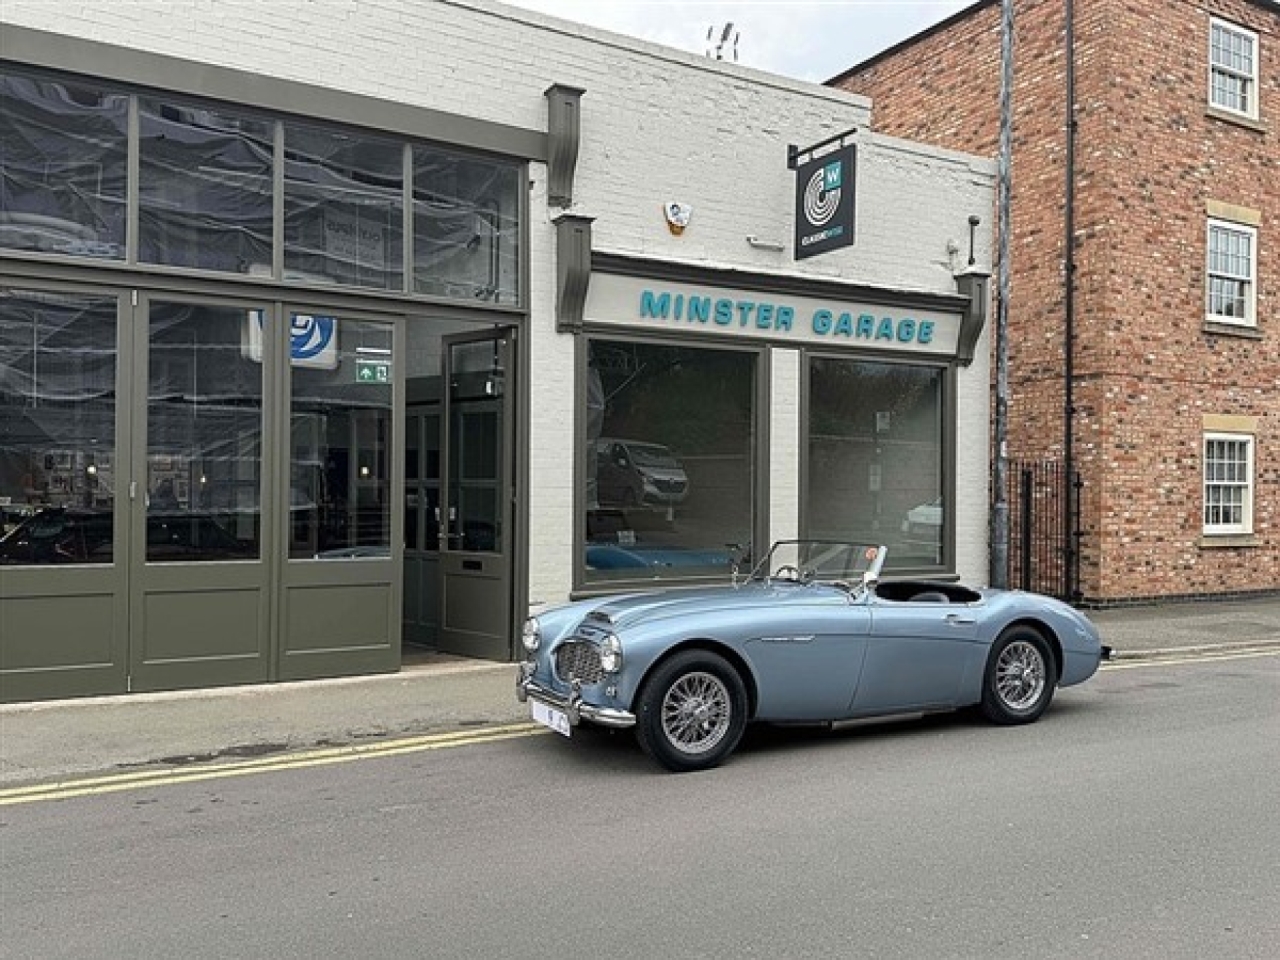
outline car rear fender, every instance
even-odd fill
[[[703,650],[714,653],[727,661],[738,673],[742,679],[748,695],[748,719],[755,717],[758,701],[758,686],[756,677],[745,659],[730,646],[720,641],[707,637],[691,637],[671,646],[649,666],[644,675],[636,686],[632,699],[632,711],[636,709],[639,696],[649,678],[659,666],[678,653],[692,649]]]

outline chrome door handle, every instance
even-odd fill
[[[976,618],[965,617],[955,614],[949,614],[944,617],[945,622],[951,625],[972,625],[976,623]]]

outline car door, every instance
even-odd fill
[[[780,585],[774,588],[777,602],[767,614],[757,614],[744,650],[754,669],[758,685],[757,719],[797,721],[831,720],[845,716],[858,685],[872,624],[870,609],[862,601],[833,596],[833,589],[818,586]]]
[[[955,706],[966,667],[976,651],[976,629],[980,604],[948,603],[933,601],[896,601],[876,600],[871,607],[871,626],[863,668],[853,705],[853,715],[863,715]]]

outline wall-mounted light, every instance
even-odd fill
[[[746,240],[752,248],[780,252],[785,249],[785,244],[781,242],[777,241],[763,239],[756,235],[747,235]]]

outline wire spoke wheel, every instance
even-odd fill
[[[1007,628],[994,643],[985,672],[980,710],[987,719],[998,724],[1019,724],[1032,722],[1040,717],[1050,704],[1058,681],[1058,663],[1047,639],[1038,630],[1026,625],[1019,624]]]
[[[996,666],[996,684],[998,695],[1010,710],[1021,711],[1030,708],[1042,694],[1046,681],[1046,665],[1043,657],[1036,647],[1026,641],[1016,641],[1007,645],[1001,653]]]
[[[668,689],[662,704],[662,728],[669,740],[682,751],[692,754],[702,754],[714,748],[729,731],[731,708],[729,690],[720,679],[708,673],[697,672],[684,675]]]
[[[749,709],[748,694],[741,673],[723,657],[714,652],[700,649],[678,651],[659,664],[637,694],[637,736],[643,749],[663,766],[674,772],[704,770],[719,764],[734,750],[741,738],[747,722]]]

